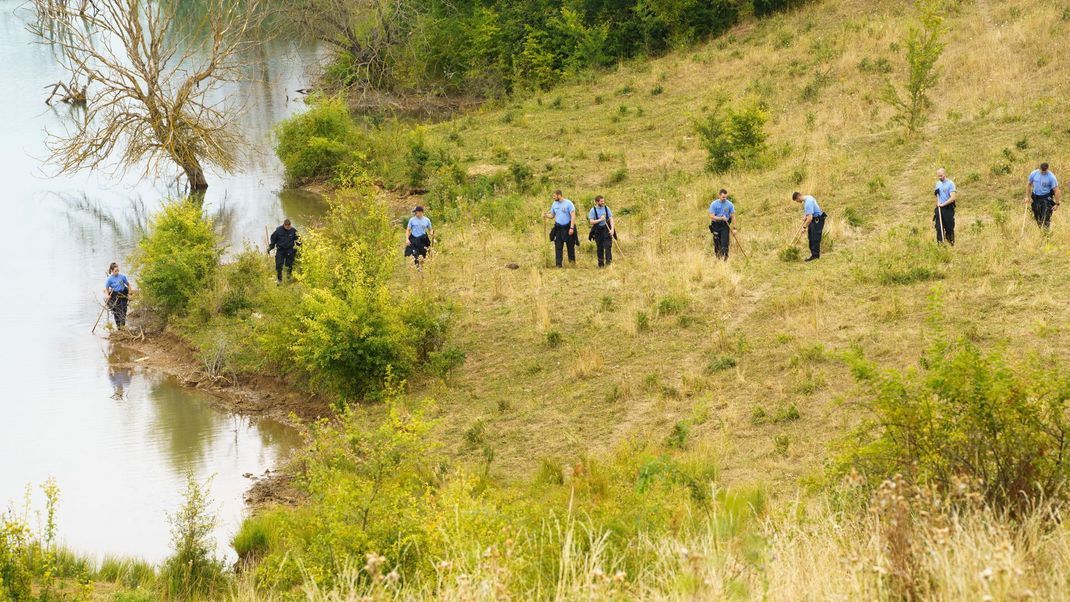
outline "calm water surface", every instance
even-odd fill
[[[146,369],[100,334],[90,335],[109,261],[123,262],[137,238],[138,229],[170,193],[163,183],[104,173],[51,177],[42,160],[46,155],[45,130],[57,131],[73,117],[69,106],[46,107],[44,86],[65,78],[48,47],[35,44],[24,26],[23,0],[0,0],[0,80],[7,83],[0,100],[0,211],[3,218],[1,250],[5,283],[0,298],[0,330],[4,337],[0,375],[0,503],[21,506],[28,486],[39,505],[40,483],[52,476],[60,487],[59,527],[63,540],[76,550],[95,555],[134,555],[156,562],[168,555],[169,529],[165,514],[178,508],[187,471],[210,483],[221,523],[217,533],[220,550],[232,555],[227,544],[243,514],[242,494],[252,483],[243,474],[263,474],[297,443],[295,434],[276,422],[233,416],[213,408],[202,394]],[[277,41],[264,49],[262,64],[251,81],[232,90],[246,103],[242,128],[257,149],[239,175],[212,175],[206,204],[234,249],[244,244],[263,245],[264,229],[289,215],[299,226],[323,212],[319,200],[294,193],[281,193],[280,167],[269,149],[271,125],[302,108],[294,90],[308,86],[307,70],[316,60],[315,48]],[[115,395],[115,385],[123,385],[123,396]]]

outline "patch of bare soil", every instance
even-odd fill
[[[329,416],[333,413],[328,401],[321,397],[298,389],[283,379],[269,375],[245,374],[210,374],[199,360],[196,351],[179,337],[167,331],[135,326],[128,330],[114,332],[109,336],[112,342],[135,352],[130,365],[147,367],[178,378],[185,385],[207,392],[225,409],[243,415],[267,416],[299,428],[303,422]]]

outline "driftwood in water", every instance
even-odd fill
[[[85,106],[87,99],[87,86],[78,87],[73,81],[69,85],[61,81],[49,86],[45,86],[46,89],[51,88],[51,92],[46,100],[46,104],[51,106],[53,98],[59,95],[60,89],[64,94],[58,98],[60,101],[68,104]]]

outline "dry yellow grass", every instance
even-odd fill
[[[437,398],[438,436],[461,455],[461,434],[477,419],[485,420],[498,476],[526,475],[542,457],[575,457],[638,436],[660,439],[699,405],[709,407],[710,421],[691,430],[691,443],[714,443],[721,450],[726,484],[769,483],[775,492],[792,493],[798,480],[819,470],[829,443],[855,419],[838,401],[855,394],[848,372],[835,353],[857,346],[884,365],[909,366],[927,342],[931,292],[939,291],[949,333],[996,345],[1067,357],[1062,337],[1070,308],[1059,301],[1070,282],[1070,224],[1058,213],[1050,237],[1025,222],[1024,178],[1040,159],[1050,161],[1057,174],[1070,179],[1070,55],[1060,50],[1070,31],[1066,7],[1057,3],[954,1],[932,118],[923,136],[910,140],[888,125],[891,110],[878,99],[884,76],[860,70],[861,61],[888,60],[898,81],[904,77],[904,59],[896,51],[913,16],[901,1],[828,0],[739,29],[721,40],[656,60],[624,64],[611,73],[429,127],[430,141],[445,145],[468,165],[496,165],[502,150],[568,193],[583,213],[594,194],[605,194],[619,216],[620,246],[613,268],[596,271],[591,245],[584,244],[577,269],[554,270],[540,214],[550,202],[545,191],[526,199],[527,220],[519,234],[482,224],[439,223],[440,253],[419,284],[456,298],[463,311],[455,337],[468,356],[447,387],[417,382],[413,395]],[[771,109],[770,146],[785,151],[768,169],[709,175],[691,123],[721,98],[731,100],[760,97]],[[917,278],[898,273],[932,255],[931,186],[937,166],[946,166],[959,187],[958,245],[931,275]],[[794,188],[813,193],[830,213],[825,254],[818,264],[785,263],[776,257],[797,228],[801,210],[788,199]],[[712,193],[724,185],[737,201],[739,234],[750,260],[734,245],[729,263],[713,261],[705,212]],[[800,421],[752,425],[754,408],[773,409],[795,403]],[[624,164],[627,178],[609,186],[606,177]],[[847,209],[861,217],[861,225],[848,225]]]

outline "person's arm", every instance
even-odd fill
[[[571,234],[575,229],[576,213],[574,208],[569,211],[570,219],[570,224],[569,228]]]
[[[267,249],[267,253],[270,254],[272,250],[276,247],[278,236],[278,228],[269,236],[269,244]]]
[[[1061,186],[1060,188],[1057,183],[1053,190],[1053,196],[1055,204],[1057,205],[1061,204]]]
[[[431,245],[434,245],[434,230],[433,226],[429,223],[428,226],[427,231]]]
[[[613,217],[611,211],[607,210],[607,216],[606,218],[609,231],[611,235],[615,232],[615,225]]]
[[[957,190],[953,188],[950,193],[949,198],[945,206],[948,205],[955,203],[957,200]]]
[[[803,219],[802,230],[806,230],[810,224],[813,220],[813,214],[805,214]]]
[[[404,240],[403,241],[403,246],[407,246],[411,238],[411,222],[407,223]]]
[[[1027,203],[1031,202],[1031,198],[1034,190],[1032,177],[1031,175],[1027,183],[1026,196],[1026,201]]]
[[[736,222],[736,220],[735,211],[733,210],[730,217],[731,221],[729,221],[729,223],[733,231],[738,231],[737,225],[733,225],[738,222]]]

